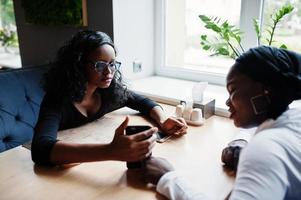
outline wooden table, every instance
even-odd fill
[[[0,154],[0,200],[13,199],[35,199],[39,200],[44,199],[108,199],[113,200],[117,199],[130,200],[164,199],[164,197],[156,193],[154,189],[147,186],[141,181],[139,176],[135,173],[127,171],[125,163],[116,161],[111,161],[87,163],[83,163],[76,166],[48,168],[34,165],[31,160],[30,151],[23,147],[18,147]],[[234,178],[228,175],[223,170],[220,159],[221,151],[234,136],[239,131],[228,118],[213,116],[206,121],[205,125],[198,127],[190,127],[187,135],[183,137],[170,140],[162,144],[157,144],[153,151],[153,155],[166,158],[174,165],[175,169],[192,183],[197,190],[201,191],[210,196],[221,199],[227,195],[231,189],[233,184]],[[109,142],[112,140],[115,128],[120,124],[126,115],[130,115],[130,125],[149,124],[149,122],[137,114],[137,112],[126,108],[113,112],[94,122],[76,129],[71,129],[59,132],[59,138],[67,141],[86,142]],[[163,105],[167,112],[173,112],[173,107]]]

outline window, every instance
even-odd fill
[[[274,9],[271,5],[284,5],[284,1],[279,0],[204,0],[157,0],[155,5],[156,27],[156,49],[155,53],[156,59],[156,73],[160,75],[196,81],[207,81],[214,84],[225,85],[225,77],[234,60],[220,57],[209,57],[210,53],[202,50],[200,44],[200,35],[204,34],[212,33],[207,31],[198,16],[202,14],[213,16],[218,16],[238,26],[244,32],[242,44],[245,49],[257,46],[257,38],[253,26],[253,19],[259,19],[261,22],[261,17],[267,13],[272,13]],[[282,27],[283,31],[279,31],[279,35],[275,38],[280,41],[287,40],[287,38],[284,38],[286,27]],[[299,29],[295,28],[294,36],[296,37],[291,44],[297,43]],[[300,22],[295,20],[290,26],[296,28],[295,24]],[[270,7],[268,9],[263,11],[264,6]],[[296,0],[290,0],[291,3],[296,2]],[[291,35],[286,35],[286,37],[291,37]],[[293,4],[295,9],[297,5]]]
[[[3,68],[17,68],[21,67],[21,59],[20,61],[18,42],[16,26],[14,12],[13,4],[13,0],[0,0],[0,69]]]
[[[270,18],[270,14],[275,10],[280,8],[284,3],[288,3],[293,4],[294,8],[293,12],[283,18],[283,20],[279,25],[277,28],[274,39],[276,41],[272,44],[279,47],[281,44],[285,44],[288,48],[288,49],[301,53],[301,43],[299,42],[301,39],[301,1],[299,0],[285,0],[287,1],[280,0],[265,0],[264,7],[264,19],[263,23],[267,23],[267,20],[271,19]]]

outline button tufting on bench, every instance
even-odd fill
[[[7,136],[5,137],[1,140],[5,143],[10,141],[11,140],[10,136]]]
[[[40,85],[41,79],[44,73],[48,69],[49,65],[45,65],[43,66],[25,68],[13,70],[7,70],[0,71],[0,152],[1,152],[28,142],[32,138],[34,130],[33,129],[38,118],[39,110],[39,106],[44,94],[44,92]]]
[[[25,98],[27,101],[31,101],[31,98],[30,97],[26,95]]]
[[[16,121],[20,121],[21,117],[18,115],[16,115],[15,118]]]

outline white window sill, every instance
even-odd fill
[[[151,76],[146,78],[134,80],[129,80],[129,88],[134,91],[138,93],[146,96],[155,101],[168,104],[175,105],[179,104],[181,100],[191,101],[192,97],[192,87],[196,82],[192,81],[182,80],[173,78],[169,78],[160,76]],[[216,99],[215,106],[215,113],[216,115],[228,117],[229,115],[228,108],[225,104],[228,97],[228,93],[225,86],[221,86],[209,84],[207,88],[204,93],[204,98],[212,99]],[[301,108],[301,100],[293,102],[289,107],[297,107]]]
[[[146,96],[155,101],[168,104],[175,105],[179,104],[181,100],[190,101],[192,100],[192,87],[197,82],[164,77],[160,76],[151,76],[146,78],[134,80],[129,81],[129,88],[134,91],[145,96]],[[212,85],[210,83],[204,93],[204,99],[215,99],[215,114],[220,116],[224,116],[228,117],[229,113],[225,104],[226,99],[228,98],[228,94],[226,88],[223,86]]]

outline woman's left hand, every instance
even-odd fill
[[[169,117],[162,123],[161,124],[161,128],[163,132],[169,135],[181,136],[187,133],[187,128],[188,128],[187,124],[183,118],[175,118]]]
[[[143,169],[144,177],[146,182],[149,183],[156,185],[162,176],[166,173],[174,170],[173,166],[169,163],[166,159],[157,157],[151,157],[145,161],[145,165]]]

